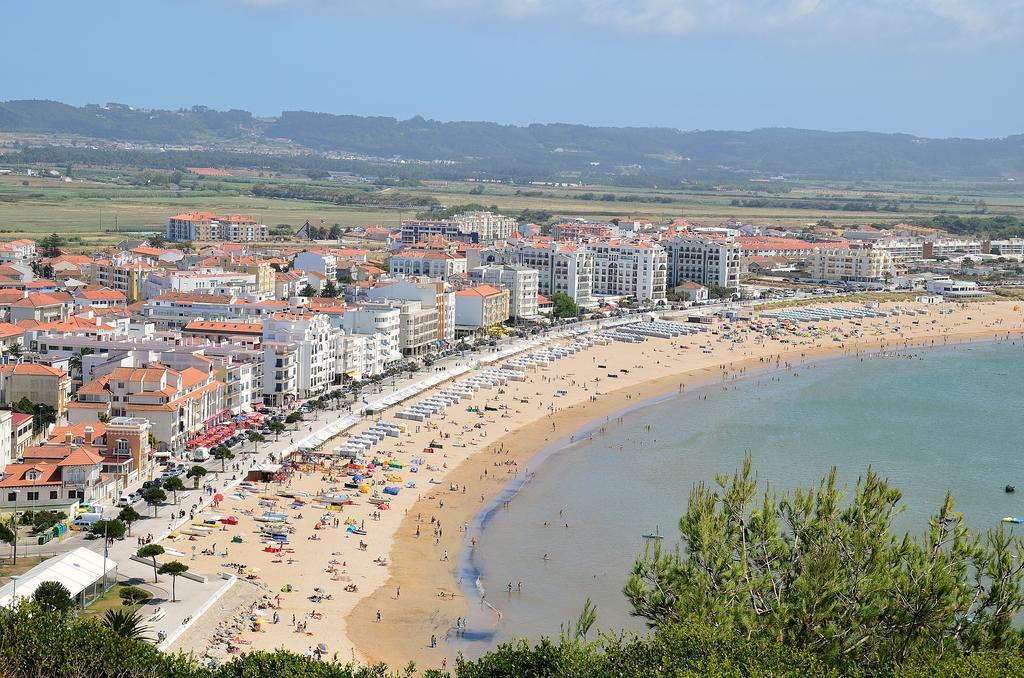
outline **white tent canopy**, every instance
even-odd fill
[[[83,547],[79,547],[72,551],[51,558],[41,563],[19,577],[16,582],[12,581],[0,589],[0,606],[10,606],[16,593],[18,598],[29,598],[41,584],[48,581],[55,581],[63,584],[74,598],[105,578],[116,579],[117,562]]]

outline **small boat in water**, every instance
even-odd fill
[[[642,535],[643,539],[648,540],[660,540],[664,538],[660,533],[660,528],[658,526],[653,534],[646,534]]]
[[[1024,518],[1014,517],[1008,517],[1003,517],[1002,522],[1007,523],[1016,524],[1020,524],[1024,523]]]
[[[1015,491],[1015,486],[1010,484],[1007,484],[1003,490],[1007,493],[1014,493]]]

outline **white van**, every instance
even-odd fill
[[[96,513],[82,513],[71,523],[72,529],[87,530],[91,528],[93,524],[103,519],[102,514]]]
[[[202,461],[206,461],[209,457],[209,452],[208,448],[204,447],[196,447],[192,452],[192,460],[198,462]]]
[[[127,492],[123,492],[120,496],[117,501],[117,506],[122,508],[131,506],[135,503],[136,499],[134,493]]]

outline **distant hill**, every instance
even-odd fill
[[[425,161],[448,161],[448,168],[436,176],[468,176],[542,180],[562,177],[611,178],[620,183],[643,184],[715,177],[760,177],[780,174],[794,177],[849,180],[983,179],[1024,176],[1024,134],[998,139],[927,139],[910,135],[769,128],[749,131],[684,131],[667,128],[616,128],[563,124],[503,125],[486,122],[440,122],[417,117],[403,121],[392,118],[289,111],[274,119],[258,119],[245,110],[215,111],[201,106],[175,111],[143,110],[119,104],[72,106],[53,101],[23,100],[0,103],[0,131],[45,134],[73,134],[99,139],[155,144],[196,144],[210,150],[241,140],[288,140],[294,147],[326,153],[349,153],[380,162],[398,158]]]

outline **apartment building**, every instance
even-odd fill
[[[101,288],[97,289],[83,289],[78,291],[73,298],[73,303],[76,311],[81,311],[88,308],[100,309],[115,308],[122,308],[126,306],[127,300],[125,294],[119,291],[108,288]]]
[[[289,405],[298,398],[298,381],[299,349],[298,345],[290,342],[263,341],[263,400],[265,404],[276,407],[284,407]]]
[[[641,240],[630,241],[613,239],[587,243],[583,246],[593,255],[593,294],[633,297],[639,301],[655,301],[664,300],[666,296],[667,268],[667,251],[659,244]]]
[[[568,221],[555,224],[552,229],[552,239],[559,241],[598,240],[611,239],[614,235],[611,227],[606,224],[592,222]]]
[[[196,318],[203,318],[213,320],[227,320],[241,317],[241,312],[233,307],[234,297],[230,297],[210,294],[169,292],[146,300],[139,312],[147,320],[153,323],[160,330],[179,330]]]
[[[173,241],[191,241],[196,242],[219,241],[242,242],[261,242],[268,240],[268,227],[264,224],[259,224],[250,217],[233,215],[229,216],[221,216],[206,212],[189,212],[175,215],[169,218],[165,230],[166,239]]]
[[[39,292],[29,294],[23,298],[11,303],[9,307],[9,316],[12,323],[24,320],[30,320],[41,323],[46,323],[64,320],[69,316],[73,309],[73,299],[66,293],[48,293]]]
[[[371,301],[411,301],[418,302],[422,309],[435,311],[436,315],[436,340],[442,344],[449,344],[455,340],[455,296],[448,284],[442,281],[410,278],[396,278],[378,284],[366,290],[365,298]]]
[[[398,308],[400,323],[399,343],[403,357],[419,357],[436,351],[439,346],[438,333],[438,321],[439,313],[437,308],[425,308],[420,301],[391,301],[390,303]]]
[[[101,473],[116,480],[121,487],[138,480],[152,476],[155,457],[149,442],[149,433],[152,427],[148,420],[143,418],[115,417],[106,423],[95,421],[54,427],[47,440],[38,446],[28,448],[23,454],[25,461],[56,461],[63,465],[76,450],[85,450],[100,458]],[[116,492],[110,498],[116,500]]]
[[[226,399],[227,408],[237,413],[243,411],[263,402],[264,390],[263,382],[264,352],[262,345],[258,349],[236,344],[225,343],[215,346],[203,346],[202,353],[211,360],[215,378],[225,383],[227,388]],[[248,383],[249,396],[242,394]],[[233,391],[231,384],[235,384],[239,387]],[[233,397],[234,392],[238,397]]]
[[[18,412],[11,412],[11,456],[12,460],[20,459],[22,453],[25,448],[33,444],[35,437],[34,424],[32,415]]]
[[[361,336],[373,338],[363,344],[364,357],[362,371],[371,375],[379,374],[400,361],[402,357],[401,336],[401,311],[388,303],[366,303],[346,310],[341,319],[341,326],[346,336]]]
[[[37,256],[36,242],[29,239],[16,239],[18,240],[0,242],[0,263],[11,263],[27,265],[36,260]]]
[[[295,345],[298,350],[296,380],[296,391],[298,398],[303,399],[319,396],[328,390],[335,380],[336,345],[334,337],[335,331],[327,317],[319,314],[305,314],[281,313],[265,319],[263,323],[263,343],[271,342]]]
[[[13,439],[12,435],[13,431],[13,414],[12,410],[0,410],[0,470],[15,459],[12,457],[13,445]]]
[[[45,365],[26,363],[0,365],[0,403],[12,405],[25,398],[34,403],[49,405],[56,410],[58,421],[64,416],[67,410],[71,386],[71,379],[65,371]]]
[[[228,343],[239,344],[252,348],[258,347],[262,340],[263,332],[262,323],[257,321],[247,322],[192,320],[185,325],[181,331],[181,337],[195,337],[214,344]]]
[[[296,271],[313,272],[319,273],[326,280],[337,281],[337,268],[338,260],[337,256],[325,250],[311,250],[301,252],[295,255],[292,264],[292,269]]]
[[[252,410],[253,400],[253,365],[246,361],[236,361],[228,357],[213,360],[213,372],[216,379],[225,385],[225,407],[235,415]]]
[[[138,260],[134,260],[128,255],[123,254],[109,259],[97,259],[88,267],[91,274],[91,282],[101,287],[115,290],[124,294],[128,303],[133,303],[143,298],[143,286],[150,273],[158,269],[154,265]]]
[[[507,246],[474,252],[474,265],[504,264],[516,264],[537,270],[539,294],[549,297],[559,292],[569,296],[580,306],[586,307],[595,305],[593,297],[593,255],[585,248],[576,244],[558,243],[546,240],[520,240],[510,242]]]
[[[959,238],[944,238],[926,241],[923,246],[922,258],[930,259],[939,256],[944,256],[948,257],[953,256],[974,255],[982,253],[982,243],[980,240]]]
[[[880,284],[895,273],[892,255],[886,250],[866,246],[856,247],[830,248],[817,251],[809,259],[809,276],[815,280]]]
[[[296,271],[288,271],[286,272],[277,272],[274,276],[274,291],[273,295],[276,299],[283,300],[296,296],[302,291],[307,283],[306,275],[302,272]]]
[[[741,261],[741,246],[733,240],[714,237],[677,236],[661,241],[667,256],[667,286],[675,287],[689,281],[695,282],[706,286],[714,285],[731,289],[738,289]]]
[[[88,382],[77,391],[77,401],[68,405],[70,423],[78,423],[97,420],[101,413],[116,417],[140,418],[149,420],[161,451],[178,452],[184,450],[188,440],[206,428],[230,416],[231,412],[225,408],[225,385],[215,379],[213,371],[205,372],[192,366],[179,371],[166,366],[154,364],[148,367],[117,367],[107,374]]]
[[[446,280],[455,275],[466,273],[467,269],[466,259],[445,252],[427,251],[406,251],[392,255],[389,261],[389,270],[392,275],[417,276],[425,276],[437,279]]]
[[[487,243],[509,239],[517,229],[518,223],[516,218],[493,213],[488,211],[477,211],[464,213],[453,217],[453,221],[458,222],[463,233],[477,233],[479,242]]]
[[[762,236],[738,236],[734,241],[739,245],[742,256],[783,256],[793,259],[804,258],[814,251],[823,247],[833,247],[845,245],[846,241],[831,243],[811,242],[794,238]]]
[[[1001,240],[992,240],[989,247],[991,254],[1002,256],[1024,256],[1024,238],[1012,238]]]
[[[499,289],[493,286],[484,284],[460,290],[456,294],[456,329],[458,334],[462,335],[471,334],[483,329],[502,324],[509,318],[509,300],[510,294],[508,289]]]
[[[461,224],[452,220],[403,219],[401,223],[400,240],[403,246],[407,246],[437,238],[449,241],[459,241],[476,243],[480,242],[478,234],[472,233],[463,233]]]
[[[403,245],[409,245],[437,238],[453,241],[476,243],[492,243],[510,238],[517,229],[518,223],[515,218],[489,212],[470,212],[456,215],[449,219],[434,220],[424,219],[408,219],[402,221],[400,238]]]
[[[275,272],[270,263],[251,256],[224,255],[216,257],[208,257],[203,262],[204,266],[214,266],[230,273],[241,273],[254,276],[255,287],[254,294],[258,296],[268,298],[274,295],[275,289]]]
[[[888,251],[895,262],[896,261],[917,260],[922,258],[925,244],[924,240],[917,238],[884,238],[873,242],[872,247],[879,250]]]
[[[145,282],[143,293],[146,300],[169,292],[209,294],[219,296],[256,296],[260,293],[256,274],[207,269],[195,270],[159,270],[150,272]]]
[[[475,267],[469,274],[472,280],[509,291],[509,317],[516,319],[530,319],[538,316],[538,271],[521,265],[504,264]]]

